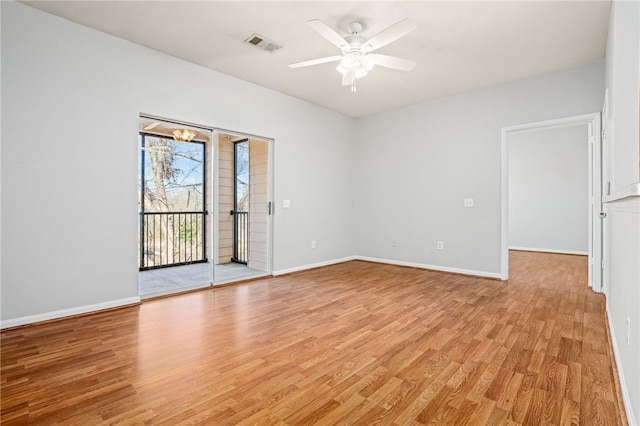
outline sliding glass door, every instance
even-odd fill
[[[197,141],[180,141],[153,134],[140,133],[141,159],[140,171],[140,225],[139,270],[145,270],[203,262],[207,262],[206,239],[206,229],[205,174],[206,168],[205,143]]]
[[[248,260],[249,218],[249,140],[245,140],[234,142],[234,210],[231,212],[234,217],[234,253],[232,261],[238,263],[247,264]]]

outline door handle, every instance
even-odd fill
[[[607,215],[606,212],[600,212],[599,215],[600,219],[602,219],[606,218]]]

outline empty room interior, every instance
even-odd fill
[[[92,424],[449,425],[640,425],[640,1],[399,1],[345,2],[17,1],[1,1],[0,291],[1,346],[0,421],[3,425]]]

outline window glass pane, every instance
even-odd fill
[[[174,212],[187,211],[202,211],[204,206],[204,175],[203,171],[204,163],[204,144],[199,142],[183,142],[157,136],[146,135],[145,140],[145,148],[144,152],[145,160],[145,191],[144,195],[145,211],[150,212],[170,211]]]
[[[241,211],[249,211],[249,147],[248,140],[244,142],[235,143],[235,149],[236,153],[235,158],[236,180],[236,210]]]

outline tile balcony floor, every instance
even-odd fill
[[[199,264],[186,265],[156,269],[141,271],[139,273],[139,292],[142,297],[149,297],[163,295],[210,285],[211,281],[210,272],[211,265],[208,263],[197,263]],[[215,266],[215,278],[214,285],[218,284],[231,282],[266,275],[266,272],[250,268],[246,265],[235,263],[221,264]]]

